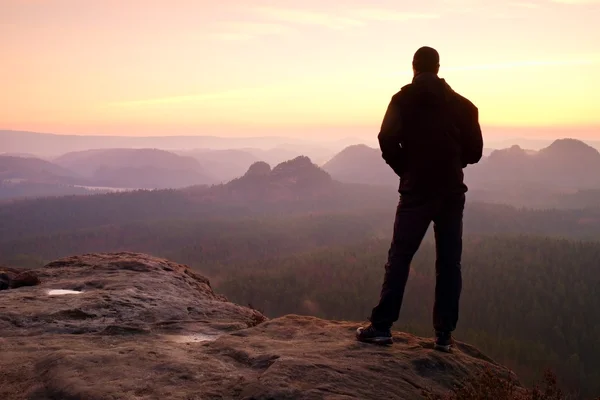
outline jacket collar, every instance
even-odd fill
[[[439,80],[441,80],[440,79],[437,74],[429,72],[423,72],[416,74],[413,78],[413,83],[417,83],[426,81]]]

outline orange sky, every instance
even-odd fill
[[[262,0],[0,0],[0,128],[62,133],[139,135],[210,134],[241,136],[263,134],[319,136],[320,132],[342,136],[370,136],[376,134],[390,96],[411,79],[411,57],[422,44],[435,47],[441,52],[441,77],[479,106],[483,126],[543,127],[530,131],[544,137],[544,127],[567,127],[587,138],[600,137],[600,27],[600,0],[530,0],[526,1],[438,0],[425,2],[381,0],[318,1]]]

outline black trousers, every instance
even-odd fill
[[[370,320],[375,327],[382,329],[390,328],[398,319],[409,274],[411,262],[421,243],[431,222],[434,224],[436,247],[436,276],[435,299],[433,314],[433,326],[436,331],[453,332],[456,328],[459,311],[459,301],[462,288],[461,262],[462,248],[463,213],[465,204],[465,193],[454,193],[437,196],[428,196],[413,194],[402,194],[397,209],[394,226],[393,238],[385,267],[385,274],[378,305],[373,309]]]

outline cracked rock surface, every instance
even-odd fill
[[[39,277],[41,285],[0,291],[0,399],[52,400],[57,399],[113,400],[120,399],[331,399],[420,399],[424,390],[443,392],[485,368],[506,376],[508,371],[468,345],[460,343],[452,355],[432,350],[431,340],[395,332],[393,347],[380,347],[358,343],[353,339],[357,323],[328,321],[295,315],[269,320],[257,311],[231,303],[211,289],[209,281],[183,265],[142,254],[116,253],[84,255],[58,260],[32,272]]]

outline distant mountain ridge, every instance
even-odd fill
[[[337,143],[343,141],[333,141],[327,144],[322,144],[306,139],[293,138],[280,136],[248,137],[224,137],[205,135],[183,136],[179,135],[169,136],[109,136],[87,135],[63,135],[23,131],[0,130],[0,151],[11,153],[29,153],[41,157],[55,157],[68,152],[84,151],[92,149],[131,148],[152,148],[170,151],[180,151],[188,149],[207,149],[218,150],[241,149],[255,149],[262,150],[275,149],[282,152],[293,151],[295,156],[302,154],[316,158],[328,157],[340,148]]]
[[[337,195],[336,188],[337,184],[330,175],[315,164],[308,157],[300,156],[292,160],[286,161],[277,165],[271,169],[270,165],[264,162],[257,162],[250,166],[247,172],[242,176],[222,185],[216,185],[198,192],[195,188],[189,188],[188,191],[195,192],[204,197],[216,200],[222,203],[246,205],[255,204],[269,204],[285,202],[306,201],[310,199],[321,199]]]
[[[207,174],[197,160],[191,157],[181,156],[167,151],[155,149],[95,149],[85,151],[68,153],[54,160],[55,163],[65,168],[78,172],[99,186],[134,188],[177,188],[200,184],[211,184],[215,180]]]
[[[574,139],[559,139],[540,151],[526,150],[516,145],[506,149],[493,151],[478,164],[469,166],[465,170],[465,180],[472,189],[488,188],[511,183],[527,184],[573,190],[600,189],[600,175],[593,171],[600,171],[600,152],[582,141]],[[398,179],[382,158],[379,150],[363,145],[349,146],[340,152],[322,167],[335,179],[344,182],[368,184],[397,185]]]
[[[181,151],[177,151],[174,153],[195,158],[205,170],[219,182],[223,183],[242,176],[252,164],[260,161],[265,162],[270,165],[275,165],[303,156],[311,158],[308,154],[304,154],[300,149],[291,149],[284,147],[276,147],[267,150],[257,148],[227,149],[223,150],[205,149],[200,149]],[[316,149],[308,149],[308,153],[314,153]]]
[[[31,223],[40,224],[52,230],[79,229],[90,225],[120,223],[127,221],[151,218],[187,218],[193,216],[270,214],[275,213],[287,215],[300,213],[365,209],[393,206],[396,197],[394,188],[375,187],[337,182],[305,156],[292,160],[279,164],[273,168],[263,162],[254,163],[244,175],[225,184],[193,186],[175,190],[141,190],[103,195],[23,200],[7,205],[0,205],[0,219],[6,222],[7,226],[22,225],[24,232]],[[0,236],[5,228],[0,224]],[[12,234],[19,236],[13,228]],[[19,218],[18,222],[12,218]]]
[[[347,147],[323,165],[323,169],[336,179],[342,182],[368,184],[391,185],[397,185],[399,179],[382,158],[380,150],[361,144]]]
[[[366,185],[378,185],[396,191],[399,179],[382,159],[380,150],[364,145],[351,145],[324,163],[314,163],[313,158],[295,155],[301,150],[285,149],[236,149],[220,150],[202,149],[173,152],[156,149],[97,149],[67,153],[49,162],[32,157],[28,154],[16,156],[0,156],[0,176],[5,184],[0,184],[0,198],[52,195],[89,194],[82,186],[101,190],[182,188],[200,185],[217,185],[223,193],[248,181],[243,179],[250,167],[260,161],[266,161],[269,177],[254,178],[263,191],[254,188],[255,197],[268,199],[269,192],[279,191],[278,196],[291,198],[300,186],[287,186],[270,175],[282,169],[287,160],[297,167],[302,164],[306,171],[321,165],[332,181]],[[532,207],[570,207],[569,204],[596,204],[596,199],[600,202],[600,178],[596,172],[600,167],[600,152],[583,142],[575,139],[559,139],[540,151],[524,149],[516,145],[505,149],[492,151],[477,164],[465,168],[465,179],[470,191],[469,196],[472,200]],[[271,165],[277,165],[271,172]],[[315,177],[323,174],[315,173]]]
[[[0,156],[0,199],[70,195],[77,194],[81,195],[107,192],[124,189],[155,189],[180,188],[195,185],[215,183],[217,181],[206,173],[198,161],[191,157],[180,156],[163,150],[149,149],[97,149],[85,151],[69,153],[57,158],[53,162],[27,156]]]
[[[81,177],[73,171],[62,167],[51,162],[32,157],[12,156],[0,155],[0,181],[5,180],[18,180],[41,181],[48,183],[61,183],[65,184],[70,183],[81,182]]]
[[[300,156],[291,160],[283,162],[270,169],[269,165],[263,162],[259,162],[252,165],[244,176],[234,180],[229,183],[230,186],[241,185],[260,184],[266,182],[270,184],[277,184],[290,186],[292,185],[304,188],[312,188],[332,184],[332,179],[330,175],[311,161],[307,156]]]
[[[573,139],[560,139],[555,141],[549,146],[539,151],[527,151],[516,145],[510,148],[495,151],[477,165],[467,168],[466,173],[467,182],[473,187],[484,188],[513,183],[527,184],[550,187],[562,190],[583,190],[600,188],[600,174],[593,171],[600,171],[600,152],[594,148],[581,141]]]
[[[195,150],[177,151],[173,153],[194,158],[209,175],[218,183],[223,183],[243,175],[252,164],[261,160],[250,151],[238,149],[215,150],[207,149],[193,149]]]

